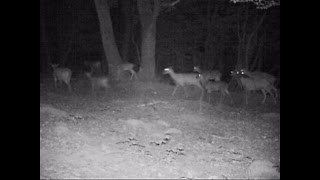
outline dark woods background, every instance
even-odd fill
[[[194,65],[199,65],[205,69],[219,69],[224,75],[237,67],[245,67],[251,70],[260,70],[280,77],[280,6],[272,7],[265,10],[257,9],[253,3],[232,3],[228,0],[182,0],[173,6],[161,9],[156,24],[156,36],[155,67],[156,75],[159,76],[164,67],[173,66],[177,72],[191,72]],[[51,71],[49,63],[57,63],[70,68],[76,73],[83,71],[83,61],[99,61],[103,62],[105,73],[108,73],[108,62],[101,38],[97,13],[94,0],[41,0],[40,5],[40,73],[47,73]],[[141,61],[141,25],[137,0],[113,0],[108,2],[114,37],[118,51],[123,62],[131,62],[139,66]]]

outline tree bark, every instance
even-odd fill
[[[128,59],[129,54],[130,44],[132,35],[133,21],[132,16],[133,18],[133,1],[131,0],[121,0],[122,8],[122,13],[124,17],[124,34],[123,38],[121,51],[122,59],[124,62],[128,62],[129,58]]]
[[[139,76],[142,80],[146,80],[153,79],[155,76],[155,40],[155,26],[154,24],[150,24],[149,27],[143,30],[142,35],[141,55],[141,62],[140,67]]]
[[[159,14],[160,10],[160,0],[152,0],[154,1],[146,0],[139,0],[138,2],[137,0],[138,6],[138,8],[140,16],[140,21],[142,26],[141,59],[140,69],[139,74],[139,78],[142,80],[150,80],[155,78],[155,56],[156,34],[156,26],[157,18]]]
[[[214,1],[208,1],[207,11],[206,18],[206,34],[204,50],[204,58],[205,62],[209,62],[203,64],[208,64],[209,68],[206,69],[210,69],[216,65],[216,62],[220,48],[219,49],[218,44],[216,39],[217,35],[214,33],[217,27],[215,25],[217,16],[218,4],[214,4]]]
[[[254,29],[249,36],[246,42],[245,53],[245,58],[246,64],[248,69],[253,69],[248,67],[249,61],[252,58],[250,57],[249,56],[250,50],[251,50],[255,49],[252,47],[256,45],[256,43],[253,43],[252,45],[252,40],[255,35],[257,36],[257,34],[256,34],[264,19],[266,15],[266,13],[264,13],[263,16],[262,16],[257,24]]]
[[[67,7],[71,6],[70,1],[61,1],[58,8],[56,9],[57,17],[57,21],[62,23],[57,23],[57,30],[58,34],[57,41],[58,46],[57,53],[57,62],[60,66],[64,67],[68,59],[68,56],[72,48],[72,41],[74,41],[74,32],[76,29],[76,25],[75,23],[71,23],[74,19],[73,20],[74,16],[70,15],[67,14],[69,13],[64,14],[60,13],[61,9],[59,8],[63,8],[62,12],[63,11],[69,12],[71,10],[67,8]]]
[[[115,41],[114,35],[111,18],[110,16],[110,12],[108,4],[106,0],[94,0],[97,11],[100,26],[100,30],[102,41],[104,51],[105,55],[108,65],[108,70],[109,78],[112,79],[116,78],[117,66],[117,65],[121,63],[121,58],[117,47]]]

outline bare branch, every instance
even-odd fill
[[[166,7],[170,7],[175,6],[178,2],[179,4],[180,0],[177,0],[171,3],[162,3],[161,6]]]
[[[257,7],[257,9],[267,9],[274,6],[280,6],[280,0],[230,0],[231,2],[236,3],[250,2],[254,3]]]

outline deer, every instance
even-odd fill
[[[101,63],[100,61],[84,61],[84,65],[90,68],[90,72],[94,74],[95,75],[100,75],[102,74]]]
[[[124,72],[129,72],[131,74],[130,79],[131,80],[132,80],[134,76],[135,79],[138,79],[137,75],[133,68],[134,68],[135,65],[131,63],[121,63],[123,64],[119,64],[117,67],[117,77],[118,81],[120,79],[120,75]]]
[[[241,75],[243,75],[253,78],[264,79],[268,81],[272,86],[270,86],[271,90],[274,92],[276,100],[278,97],[278,93],[276,88],[275,87],[275,82],[277,79],[273,75],[263,72],[257,71],[251,72],[245,69],[241,69],[240,72]]]
[[[244,75],[246,75],[254,78],[255,77],[259,78],[263,78],[270,82],[270,83],[274,85],[275,81],[276,81],[276,77],[275,77],[272,75],[264,72],[258,71],[249,71],[246,69],[240,69],[240,73]]]
[[[176,91],[179,87],[183,87],[185,92],[186,96],[188,96],[187,92],[185,88],[186,85],[192,85],[196,86],[200,88],[203,95],[204,90],[200,83],[200,79],[197,78],[197,74],[195,73],[175,73],[172,67],[168,67],[163,70],[163,74],[169,74],[170,76],[174,81],[176,85],[171,95],[174,96],[174,95]]]
[[[213,91],[217,91],[220,92],[221,95],[220,98],[220,103],[223,100],[221,96],[223,96],[223,97],[228,96],[229,96],[231,104],[233,104],[233,99],[230,94],[229,89],[228,91],[229,84],[223,81],[206,81],[203,74],[198,74],[196,78],[200,79],[200,81],[203,86],[208,93],[208,94],[211,94]],[[210,99],[210,95],[209,96],[209,103],[211,102]]]
[[[201,70],[199,66],[194,66],[193,70],[195,71],[193,72],[196,72],[200,74],[202,74],[204,81],[208,81],[212,80],[217,81],[221,81],[221,77],[222,75],[220,71],[216,70],[207,71]]]
[[[51,64],[51,66],[53,69],[53,75],[55,88],[57,89],[57,82],[62,82],[67,85],[69,92],[73,91],[72,90],[70,83],[71,78],[72,74],[72,71],[68,68],[57,67],[60,65],[56,64]]]
[[[109,86],[109,81],[108,77],[105,76],[95,77],[92,76],[92,72],[86,72],[85,75],[87,76],[90,81],[91,85],[91,90],[93,94],[94,92],[94,91],[99,89],[100,88],[104,88],[106,92]]]
[[[247,75],[240,71],[234,70],[236,71],[231,71],[231,75],[235,77],[235,78],[239,78],[239,80],[243,87],[245,91],[245,100],[247,105],[248,103],[248,98],[250,91],[257,91],[257,90],[262,92],[264,97],[261,103],[264,104],[266,99],[267,93],[269,93],[272,97],[274,100],[275,105],[277,103],[276,101],[275,94],[273,94],[271,90],[276,89],[270,81],[265,78],[259,77],[251,77]]]

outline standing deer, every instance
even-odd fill
[[[266,103],[265,102],[267,93],[269,93],[272,97],[274,100],[275,105],[276,103],[276,101],[275,94],[271,92],[276,88],[266,79],[258,76],[251,77],[247,75],[240,71],[236,71],[236,70],[231,72],[232,75],[239,79],[245,91],[245,96],[246,104],[248,104],[248,98],[250,91],[256,91],[258,90],[262,92],[264,97],[262,101],[262,104]]]
[[[125,72],[129,72],[131,74],[130,79],[131,80],[132,80],[134,76],[136,80],[138,78],[136,73],[133,68],[134,68],[135,65],[131,63],[122,63],[124,64],[119,64],[117,67],[117,79],[119,80],[122,73]]]
[[[84,65],[88,67],[89,69],[90,67],[90,72],[94,75],[102,75],[101,61],[100,63],[100,61],[84,61]]]
[[[214,91],[219,91],[221,95],[220,98],[220,102],[222,102],[222,95],[224,99],[226,97],[224,96],[229,96],[231,103],[232,104],[233,104],[233,100],[228,89],[229,84],[223,81],[206,81],[203,75],[202,74],[198,74],[197,77],[198,78],[200,79],[203,86],[209,94],[210,94]],[[210,102],[210,95],[209,96],[209,104]]]
[[[57,82],[62,82],[66,84],[68,88],[69,92],[73,91],[72,90],[70,83],[71,78],[72,74],[72,71],[68,68],[57,67],[60,65],[56,64],[51,64],[51,65],[53,69],[53,75],[55,87],[57,90]]]
[[[163,74],[169,74],[174,81],[176,85],[172,93],[172,95],[173,97],[176,91],[179,87],[183,87],[184,89],[185,94],[188,96],[187,92],[185,88],[186,85],[194,85],[200,88],[203,95],[204,90],[200,83],[200,79],[197,78],[197,74],[195,73],[175,73],[173,69],[170,67],[164,69]]]
[[[89,79],[91,84],[91,90],[93,95],[95,90],[99,90],[99,88],[104,88],[106,92],[109,86],[108,81],[109,83],[108,77],[104,76],[98,77],[93,77],[91,72],[86,72],[85,74],[88,78]]]
[[[217,81],[221,81],[222,72],[221,74],[221,72],[217,70],[207,71],[201,70],[199,66],[195,66],[194,69],[194,71],[200,74],[202,74],[204,81],[208,81],[212,80]]]
[[[278,97],[278,93],[276,88],[275,87],[275,83],[276,79],[273,75],[263,72],[257,71],[251,72],[245,69],[241,69],[240,72],[241,75],[243,75],[256,79],[264,79],[268,81],[272,86],[270,87],[274,94],[275,94],[275,98],[277,99]]]

